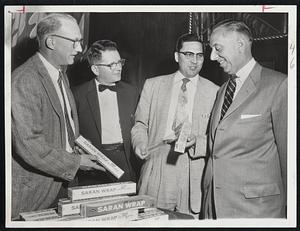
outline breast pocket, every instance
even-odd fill
[[[261,139],[261,136],[263,136],[268,133],[271,132],[272,127],[271,122],[271,117],[269,112],[257,116],[248,118],[240,118],[236,124],[237,128],[236,127],[236,131],[238,131],[238,137],[257,141]]]

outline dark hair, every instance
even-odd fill
[[[222,28],[226,30],[227,31],[235,31],[244,35],[248,37],[251,42],[253,41],[253,37],[252,33],[250,29],[244,22],[240,21],[223,21],[214,26],[212,32],[218,29]]]
[[[202,45],[203,43],[198,35],[194,34],[184,34],[180,36],[177,40],[176,44],[176,48],[175,48],[178,53],[182,47],[184,42],[200,42]]]
[[[117,50],[117,44],[114,42],[110,40],[99,40],[95,42],[94,42],[87,51],[85,55],[89,63],[89,65],[93,65],[94,63],[102,59],[102,52],[108,50]]]

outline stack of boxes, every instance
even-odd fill
[[[119,183],[103,184],[97,185],[73,187],[68,189],[68,198],[64,198],[59,200],[57,208],[23,213],[20,214],[21,219],[27,221],[40,221],[51,220],[58,221],[81,220],[106,222],[119,221],[133,221],[156,220],[168,220],[168,215],[162,211],[154,207],[155,202],[152,197],[145,195],[136,195],[136,183],[132,182],[121,182]]]
[[[154,199],[149,196],[143,195],[136,195],[136,183],[132,182],[118,182],[120,183],[115,183],[95,185],[74,187],[68,188],[68,198],[64,198],[59,200],[57,208],[30,212],[20,213],[21,220],[30,221],[57,220],[59,221],[74,220],[103,221],[132,221],[155,220],[168,220],[168,215],[154,207],[155,203]],[[117,166],[108,158],[96,148],[87,140],[80,135],[76,140],[77,145],[78,145],[88,153],[97,157],[97,161],[116,177],[118,180],[125,172]]]

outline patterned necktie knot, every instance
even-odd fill
[[[98,90],[101,92],[102,92],[107,89],[112,90],[110,91],[115,91],[116,93],[116,85],[113,85],[111,86],[99,84],[98,86]]]
[[[186,85],[190,80],[187,78],[183,78],[182,81],[183,82],[181,86],[182,91],[185,92],[187,90]]]

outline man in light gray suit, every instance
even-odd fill
[[[251,54],[252,36],[251,32],[247,25],[242,22],[230,21],[215,26],[210,37],[211,59],[219,62],[224,71],[233,76],[220,88],[215,105],[212,112],[211,122],[209,128],[209,157],[203,181],[204,193],[204,200],[203,207],[205,218],[285,218],[287,169],[287,77],[283,74],[261,66],[254,59]]]
[[[203,47],[202,43],[196,35],[192,34],[184,34],[178,39],[174,55],[176,61],[179,65],[179,70],[172,74],[157,77],[146,80],[140,98],[135,116],[135,124],[132,130],[132,141],[135,152],[141,159],[145,159],[141,172],[139,183],[139,194],[146,194],[155,198],[157,207],[194,215],[196,218],[199,214],[201,205],[201,182],[202,174],[205,162],[206,148],[206,134],[208,122],[218,88],[215,84],[204,78],[199,75],[204,60]],[[180,126],[180,117],[184,121],[188,121],[192,126],[192,130],[189,136],[184,153],[174,152],[174,144],[177,139],[178,128],[177,121]]]
[[[37,37],[39,44],[39,52],[29,59],[12,73],[11,88],[12,150],[12,195],[11,199],[12,205],[12,218],[16,219],[20,213],[48,208],[56,198],[63,182],[71,181],[79,168],[88,170],[93,168],[103,170],[103,168],[95,163],[93,157],[84,153],[78,148],[74,149],[74,141],[78,134],[78,121],[75,103],[67,79],[62,72],[62,67],[73,63],[75,55],[82,50],[81,44],[82,38],[79,28],[75,19],[69,15],[63,14],[52,14],[41,20],[37,26]]]

